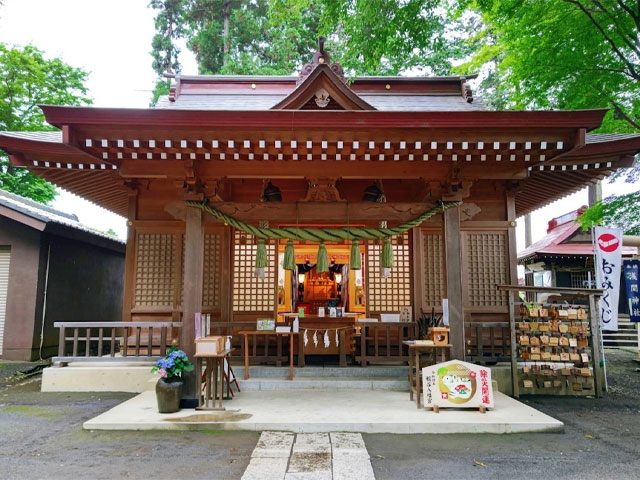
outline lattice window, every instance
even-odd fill
[[[260,312],[273,311],[275,307],[275,292],[276,250],[274,242],[266,245],[269,265],[265,270],[265,280],[255,277],[255,259],[257,246],[255,237],[236,230],[234,234],[233,285],[233,311],[240,312]]]
[[[136,306],[173,306],[173,296],[175,269],[175,236],[171,234],[141,233],[137,235],[135,296],[134,301]]]
[[[505,234],[497,233],[466,233],[467,260],[468,272],[467,276],[468,294],[468,301],[470,306],[507,306],[507,297],[505,292],[498,292],[495,286],[497,284],[506,284],[508,276],[508,250]]]
[[[204,254],[203,277],[203,305],[209,307],[218,308],[220,304],[221,272],[221,249],[222,239],[219,234],[205,234],[204,239]]]
[[[409,234],[407,233],[391,239],[394,253],[394,266],[388,279],[382,276],[380,261],[382,245],[377,245],[373,242],[367,243],[367,263],[369,306],[369,310],[376,313],[397,312],[402,307],[411,305],[411,264]]]
[[[429,233],[423,232],[423,250],[424,254],[423,277],[423,299],[424,305],[431,306],[441,305],[441,301],[445,294],[445,269],[443,257],[444,251],[443,235],[438,233]]]

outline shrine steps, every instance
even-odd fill
[[[250,366],[250,376],[249,380],[244,380],[244,367],[235,366],[234,372],[238,379],[241,391],[274,390],[339,390],[346,389],[408,392],[408,366],[387,366],[351,367],[345,368],[322,366],[309,366],[302,368],[294,368],[294,379],[289,381],[289,367]]]

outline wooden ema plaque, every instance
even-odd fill
[[[453,360],[422,368],[423,392],[424,408],[430,408],[437,412],[440,407],[467,408],[476,408],[483,412],[488,408],[494,408],[494,398],[492,389],[491,372],[489,368],[457,360]]]

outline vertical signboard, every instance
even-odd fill
[[[640,270],[640,260],[624,260],[624,274],[626,289],[630,319],[631,322],[640,322],[640,294],[639,290],[640,284],[639,278]]]
[[[622,230],[613,228],[595,227],[594,232],[595,244],[594,248],[595,254],[595,267],[597,283],[597,287],[604,291],[598,306],[602,330],[618,331],[618,307],[619,291],[622,256]]]

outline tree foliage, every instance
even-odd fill
[[[601,131],[616,132],[640,130],[640,5],[634,0],[460,0],[458,9],[474,11],[482,17],[477,32],[469,41],[474,55],[456,69],[461,72],[473,72],[489,67],[483,87],[485,97],[493,107],[515,109],[574,109],[611,108]]]
[[[0,130],[13,131],[40,130],[53,130],[46,123],[38,104],[79,105],[90,103],[84,83],[87,75],[83,70],[69,66],[59,59],[44,59],[43,52],[32,46],[21,48],[13,48],[0,44]],[[0,188],[32,199],[42,203],[47,203],[55,197],[56,193],[53,185],[21,168],[12,167],[4,153],[0,151]]]
[[[606,199],[589,208],[578,217],[578,221],[583,229],[587,229],[593,226],[604,225],[616,228],[621,228],[628,235],[640,235],[640,212],[637,207],[640,203],[640,190],[636,192],[622,196],[617,197],[613,196]]]
[[[154,68],[162,63],[156,59],[170,57],[176,52],[175,43],[180,38],[185,38],[188,47],[195,55],[202,74],[292,74],[310,59],[317,46],[318,36],[326,36],[333,59],[339,61],[351,74],[397,74],[408,69],[416,68],[439,74],[449,73],[452,59],[461,54],[461,34],[465,31],[455,22],[447,22],[447,13],[452,11],[453,0],[254,0],[250,1],[228,0],[153,0],[150,5],[157,10],[156,23],[157,34],[153,44]],[[173,24],[167,20],[179,11],[180,20]],[[176,71],[180,66],[166,61]]]

